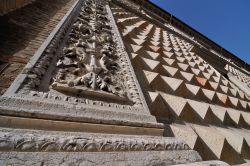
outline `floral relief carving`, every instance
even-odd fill
[[[69,35],[69,39],[66,44],[57,63],[57,72],[53,78],[52,88],[58,90],[74,91],[74,89],[83,90],[92,90],[108,92],[121,97],[126,97],[126,89],[122,75],[121,68],[119,64],[119,56],[116,50],[116,45],[113,40],[112,37],[111,27],[107,16],[107,12],[105,7],[105,3],[99,3],[90,0],[85,2],[85,4],[80,13],[76,21],[73,25],[72,29]]]
[[[18,94],[23,95],[27,95],[38,98],[58,100],[66,101],[70,103],[81,103],[89,105],[97,105],[107,107],[113,107],[130,110],[141,111],[144,107],[133,72],[128,56],[114,21],[110,10],[108,1],[85,0],[79,2],[75,9],[69,14],[67,18],[49,42],[39,57],[36,62],[32,61],[30,66],[26,67],[22,73],[27,76],[18,90]]]

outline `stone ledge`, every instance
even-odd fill
[[[1,116],[0,114],[0,127],[15,128],[30,129],[54,131],[59,131],[80,132],[102,133],[113,134],[119,134],[140,135],[162,136],[164,133],[164,129],[158,128],[137,127],[118,125],[111,125],[99,124],[89,123],[73,122],[65,121],[49,120],[30,118],[26,118],[7,116]]]
[[[110,151],[108,152],[117,151],[161,151],[184,150],[190,150],[189,146],[181,140],[171,137],[144,136],[127,135],[99,134],[90,133],[82,132],[84,133],[76,132],[71,132],[49,131],[18,129],[14,129],[2,128],[0,131],[0,151],[10,151],[33,152],[97,152]]]
[[[75,152],[69,153],[49,153],[45,152],[41,153],[33,153],[25,152],[20,153],[16,152],[8,152],[0,153],[0,165],[13,165],[17,166],[22,165],[31,166],[39,166],[43,165],[50,166],[58,165],[63,166],[73,166],[77,165],[82,166],[113,166],[122,165],[126,166],[159,165],[166,165],[190,163],[194,162],[201,161],[201,159],[197,152],[190,150],[185,151],[154,151],[132,152],[95,152],[73,153]]]
[[[180,164],[174,166],[230,166],[226,163],[221,161],[215,160],[213,161],[206,161],[198,162],[187,164]]]
[[[76,103],[66,104],[65,102],[53,100],[40,100],[24,98],[8,97],[0,97],[0,114],[8,116],[16,116],[21,117],[42,119],[53,120],[58,120],[75,122],[79,122],[100,124],[104,124],[119,125],[139,127],[159,128],[163,128],[163,124],[157,122],[154,116],[145,114],[140,114],[131,110],[121,110],[117,108],[107,107],[102,107],[94,105],[89,105]]]

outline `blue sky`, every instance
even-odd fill
[[[152,0],[150,1],[167,11],[204,35],[243,60],[249,64],[250,64],[250,0]]]

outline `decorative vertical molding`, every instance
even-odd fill
[[[110,9],[108,1],[93,1],[85,0],[83,1],[77,1],[71,9],[57,26],[40,48],[28,63],[23,71],[17,78],[5,94],[0,100],[0,112],[4,115],[18,115],[24,117],[32,117],[56,120],[66,119],[72,121],[135,126],[140,126],[157,128],[161,128],[164,126],[157,122],[154,116],[151,115],[137,80],[132,66]],[[74,73],[70,75],[65,74],[67,79],[58,79],[62,73],[58,72],[59,70],[72,71],[72,66],[80,66],[84,68],[84,74],[76,75]],[[112,86],[118,86],[124,93],[119,94],[117,91],[107,88]],[[85,10],[89,12],[102,12],[99,14],[97,13],[89,19],[89,14],[80,13]],[[111,81],[104,82],[106,76],[111,76],[113,80],[117,81],[124,86]],[[82,36],[83,40],[78,40],[77,35]],[[100,79],[97,76],[101,73],[103,74]],[[96,77],[86,78],[91,75]],[[96,32],[98,35],[91,36]],[[85,62],[83,55],[87,58]],[[98,82],[98,79],[104,81]]]
[[[119,31],[110,8],[108,5],[106,6],[111,22],[112,22],[111,26],[112,25],[115,32],[116,37],[120,53],[121,54],[123,54],[123,60],[122,58],[123,64],[123,66],[128,74],[128,81],[130,84],[130,90],[132,94],[132,95],[136,96],[135,98],[136,102],[140,105],[142,104],[144,106],[144,110],[147,110],[147,112],[149,111],[148,107],[146,103],[139,84],[136,78],[135,72],[134,71],[130,60],[128,54],[125,49],[125,47],[123,43],[122,38]],[[139,100],[142,99],[141,101]]]

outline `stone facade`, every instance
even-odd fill
[[[182,31],[175,19],[149,2],[140,0],[113,0],[109,1],[87,0],[68,0],[48,2],[38,0],[33,3],[2,17],[6,27],[22,26],[25,34],[14,28],[8,33],[18,33],[21,37],[20,42],[2,32],[6,42],[2,42],[0,51],[7,52],[5,56],[0,57],[1,67],[0,87],[3,94],[0,98],[0,165],[184,165],[242,165],[247,164],[250,158],[250,75],[247,66],[243,69],[242,62],[232,55],[217,53],[216,47],[209,41],[204,42],[196,36],[196,32],[192,35],[188,34],[190,27],[185,27]],[[18,18],[18,13],[27,13],[37,7],[41,12],[34,13],[40,23],[29,26],[32,21],[33,17],[23,15]],[[17,53],[10,49],[11,44],[17,47]],[[25,48],[18,46],[25,41]],[[29,38],[36,32],[35,39]],[[22,22],[19,18],[26,18]]]

